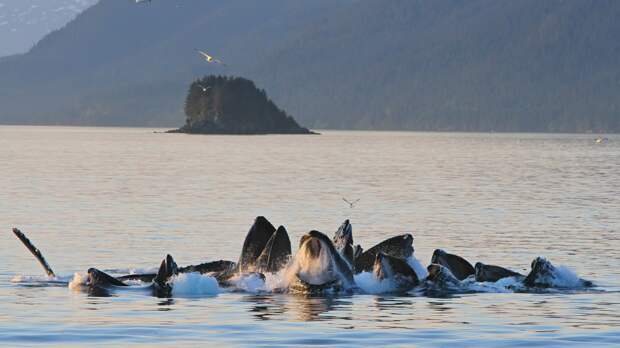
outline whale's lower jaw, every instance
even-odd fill
[[[321,284],[312,284],[300,279],[298,277],[288,285],[288,293],[298,294],[315,295],[321,295],[329,293],[336,293],[341,292],[345,289],[341,281],[337,279]]]

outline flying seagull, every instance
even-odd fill
[[[354,208],[354,206],[358,201],[359,203],[360,199],[358,199],[352,202],[343,197],[342,200],[346,202],[346,203],[350,205],[350,208]]]
[[[146,2],[150,3],[152,1],[150,0],[135,0],[135,2],[136,4],[141,3],[148,3]]]
[[[220,64],[226,66],[226,64],[220,60],[210,55],[203,51],[199,50],[197,50],[202,56],[205,61],[209,63],[213,63]]]
[[[204,86],[201,84],[196,84],[202,89],[203,93],[204,93],[208,92],[206,91],[212,88],[211,86]]]

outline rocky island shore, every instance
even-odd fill
[[[186,123],[181,128],[167,131],[171,133],[210,134],[316,134],[308,129],[300,126],[291,116],[276,106],[274,102],[269,99],[265,91],[256,87],[252,81],[239,77],[219,76],[211,75],[193,82],[190,87],[185,103]]]

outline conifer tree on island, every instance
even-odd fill
[[[290,116],[285,112],[277,107],[267,96],[265,91],[257,88],[253,82],[247,79],[239,77],[219,76],[211,75],[195,81],[190,86],[185,103],[186,122],[184,126],[171,132],[206,134],[313,134],[307,128],[303,128]]]

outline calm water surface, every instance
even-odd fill
[[[340,346],[619,346],[620,338],[620,136],[608,136],[609,142],[596,144],[592,135],[326,132],[321,136],[201,136],[154,134],[151,129],[34,127],[0,127],[0,162],[5,166],[0,178],[0,266],[0,345],[136,345],[191,346],[213,342],[221,346],[333,345]],[[484,293],[437,298],[415,296],[357,295],[327,298],[309,298],[291,295],[225,291],[204,297],[160,299],[137,292],[119,292],[110,297],[93,297],[63,285],[42,287],[40,266],[12,234],[10,227],[21,227],[43,252],[55,272],[66,278],[93,266],[103,269],[151,269],[169,252],[181,266],[220,258],[236,260],[246,233],[256,215],[266,215],[273,223],[286,225],[294,245],[302,234],[314,228],[332,235],[344,218],[351,218],[355,240],[366,248],[394,234],[413,233],[416,258],[427,264],[434,248],[442,248],[475,261],[498,264],[526,273],[532,259],[540,254],[598,284],[595,290],[540,294]],[[340,198],[362,199],[353,209]],[[15,282],[17,276],[34,276],[31,281]]]

